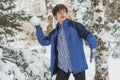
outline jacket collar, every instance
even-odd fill
[[[62,25],[65,30],[67,26],[68,28],[69,19],[67,18],[63,21]],[[57,22],[56,29],[59,30],[60,24],[58,23]]]

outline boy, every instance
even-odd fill
[[[36,32],[37,38],[40,44],[44,46],[47,46],[51,44],[51,64],[50,68],[52,77],[55,73],[56,75],[57,73],[56,80],[68,80],[71,73],[72,73],[75,79],[76,80],[85,80],[85,71],[88,67],[85,56],[83,47],[83,43],[82,39],[86,40],[88,43],[91,49],[91,58],[94,58],[96,63],[99,65],[101,65],[101,61],[98,53],[96,49],[96,38],[88,31],[85,28],[81,23],[72,21],[67,18],[67,14],[68,10],[66,6],[63,4],[57,4],[53,9],[52,11],[53,15],[58,22],[55,29],[47,36],[44,36],[43,32],[41,26],[40,28],[39,19],[35,17],[34,16],[31,20],[31,22],[36,28]]]

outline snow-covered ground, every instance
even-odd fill
[[[108,59],[108,63],[109,67],[108,70],[109,68],[109,80],[119,80],[120,78],[120,68],[119,70],[120,66],[120,58],[116,59],[114,59],[110,56]]]

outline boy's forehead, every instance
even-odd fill
[[[58,12],[61,11],[66,11],[66,9],[62,8],[64,9],[59,9]]]

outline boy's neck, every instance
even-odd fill
[[[59,23],[61,26],[63,22],[59,22]]]

